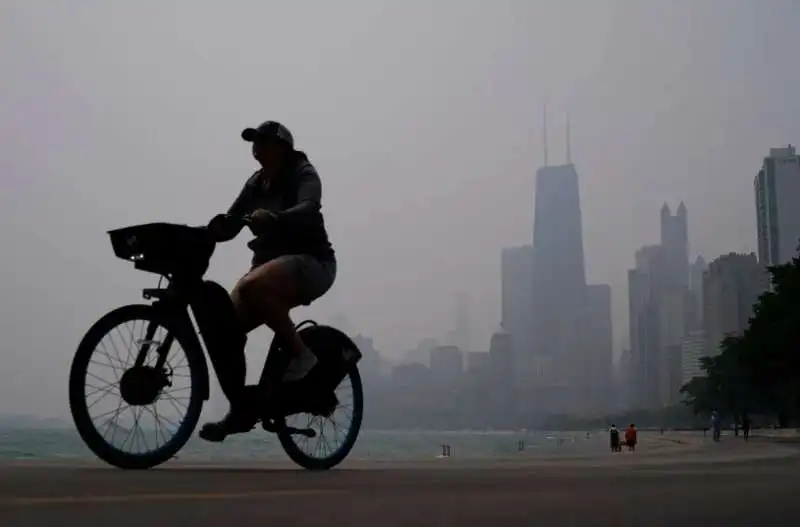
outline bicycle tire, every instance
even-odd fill
[[[203,404],[201,370],[197,362],[206,358],[188,342],[186,337],[173,322],[158,314],[153,305],[133,304],[120,307],[111,311],[99,319],[88,331],[79,345],[72,362],[69,377],[69,404],[74,423],[81,438],[88,448],[100,459],[111,465],[122,469],[139,470],[148,469],[166,462],[177,454],[190,438],[199,420]],[[157,323],[168,331],[174,333],[176,341],[182,348],[186,356],[192,385],[190,399],[185,416],[182,420],[174,436],[161,447],[151,452],[143,454],[126,453],[110,445],[95,427],[90,415],[84,390],[89,362],[97,346],[102,342],[103,338],[120,325],[133,320],[144,320]]]
[[[330,457],[319,459],[309,456],[301,450],[294,441],[294,436],[287,432],[281,432],[277,434],[280,443],[285,452],[292,461],[304,469],[315,471],[329,470],[342,462],[349,454],[356,443],[363,419],[363,387],[360,374],[356,365],[351,365],[346,376],[350,378],[352,384],[354,405],[352,422],[343,445]]]

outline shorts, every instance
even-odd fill
[[[295,285],[299,304],[308,305],[325,294],[332,286],[335,280],[337,272],[337,264],[335,259],[321,259],[308,254],[296,254],[292,255],[284,255],[277,258],[291,266],[295,276]]]

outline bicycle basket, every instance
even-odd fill
[[[205,228],[165,223],[150,223],[113,230],[108,232],[115,255],[120,258],[134,262],[137,269],[163,275],[185,275],[202,276],[208,268],[215,244],[208,234]]]

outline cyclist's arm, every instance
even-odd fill
[[[321,210],[321,182],[319,176],[313,168],[307,168],[299,174],[297,197],[297,204],[276,214],[277,218],[281,223],[302,224]]]
[[[258,174],[254,174],[245,184],[236,198],[227,211],[227,215],[240,218],[252,213],[253,207],[253,195]],[[237,236],[243,228],[243,224],[238,222],[232,222],[227,226],[229,231],[225,233],[228,237],[233,238]]]

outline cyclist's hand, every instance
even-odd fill
[[[239,230],[235,228],[232,223],[232,218],[226,214],[218,214],[210,221],[207,227],[213,238],[217,241],[228,241],[237,235]]]
[[[250,216],[250,220],[249,227],[252,232],[257,235],[264,231],[267,227],[275,221],[277,217],[274,213],[265,209],[256,209]]]

